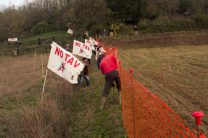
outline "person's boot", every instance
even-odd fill
[[[119,101],[120,106],[122,103],[122,101],[121,94],[118,95]]]
[[[106,97],[102,97],[101,102],[100,108],[98,109],[103,110],[106,100]]]

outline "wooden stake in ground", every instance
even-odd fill
[[[34,70],[35,72],[36,64],[36,54],[37,56],[36,51],[36,46],[35,44],[35,48],[34,57]]]
[[[44,77],[44,74],[43,63],[44,65],[43,60],[43,55],[41,51],[41,64],[42,70],[41,77]]]
[[[46,78],[47,80],[48,69],[46,69],[46,73],[44,79],[43,87],[41,95],[41,104],[43,101],[43,96],[45,92]]]
[[[1,46],[1,56],[3,56],[3,46]]]

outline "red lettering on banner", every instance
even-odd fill
[[[63,58],[63,51],[61,49],[60,53],[60,57]]]
[[[57,47],[56,46],[55,54],[59,55],[60,51],[61,50]]]
[[[72,66],[74,59],[73,57],[69,59],[67,63],[71,64]]]
[[[89,49],[88,45],[84,44],[83,44],[82,48],[87,49],[85,50],[89,50]]]
[[[80,64],[80,62],[79,64],[77,60],[76,59],[74,66],[75,68],[79,66]]]
[[[75,45],[79,47],[81,46],[81,43],[77,42],[75,42]]]
[[[84,49],[87,49],[87,45],[83,44],[85,45],[83,45]]]
[[[69,57],[71,56],[66,53],[66,55],[65,62],[66,62],[68,57]]]
[[[59,57],[63,58],[63,51],[57,47],[56,46],[55,55],[61,56]]]

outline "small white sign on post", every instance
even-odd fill
[[[85,39],[85,44],[86,44],[90,45],[93,51],[95,51],[95,48],[93,43],[89,40]]]
[[[92,54],[92,50],[91,46],[87,43],[88,44],[85,44],[76,40],[74,40],[73,47],[73,52],[72,53],[76,55],[90,59],[91,59]]]
[[[92,45],[98,45],[99,44],[96,40],[91,37],[90,36],[89,40]]]
[[[73,34],[73,31],[69,28],[67,32],[69,34]]]
[[[83,69],[84,68],[84,64],[78,60],[78,59],[69,52],[64,49],[57,44],[58,43],[53,42],[51,45],[51,50],[48,63],[48,69],[49,69],[72,84],[76,84],[78,83],[77,80],[78,76]]]
[[[16,38],[8,38],[8,42],[17,42],[18,40],[17,36]]]

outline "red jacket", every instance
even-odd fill
[[[117,69],[116,57],[112,55],[108,55],[104,57],[101,61],[100,66],[99,64],[100,69],[103,74],[106,74],[112,71]]]

